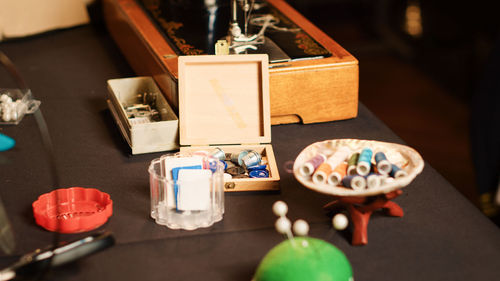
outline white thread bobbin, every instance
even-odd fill
[[[366,176],[366,186],[368,189],[375,188],[376,188],[382,185],[382,177],[378,175],[374,174],[369,174],[371,175]]]

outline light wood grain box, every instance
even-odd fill
[[[271,121],[273,125],[299,122],[308,123],[322,122],[347,119],[357,117],[358,108],[359,70],[358,60],[340,45],[308,20],[283,0],[267,0],[267,2],[278,10],[331,53],[330,57],[271,64],[270,77]],[[148,75],[154,77],[173,109],[178,110],[178,56],[136,0],[103,0],[104,17],[109,31],[130,64],[138,75]]]
[[[268,165],[269,178],[238,178],[225,182],[225,191],[244,191],[279,190],[279,175],[271,143],[271,137],[268,56],[260,55],[194,56],[179,56],[179,82],[180,152],[209,151],[217,147],[221,148],[227,153],[237,153],[246,149],[251,149],[260,153]]]
[[[163,151],[168,151],[178,149],[178,126],[179,122],[178,118],[151,77],[132,77],[134,78],[112,79],[107,81],[108,89],[108,97],[107,104],[123,136],[131,148],[133,154],[138,154]],[[136,124],[127,118],[124,106],[139,103],[138,95],[145,93],[156,93],[156,105],[161,117],[161,121],[148,123]]]

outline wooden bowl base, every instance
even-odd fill
[[[385,211],[387,215],[395,217],[401,217],[405,214],[400,206],[391,200],[404,193],[399,189],[388,193],[374,196],[362,197],[335,197],[335,200],[325,205],[324,208],[329,210],[334,209],[343,208],[347,210],[349,214],[351,222],[353,226],[353,231],[351,245],[366,245],[368,242],[367,229],[368,223],[373,212],[376,211],[381,210]]]

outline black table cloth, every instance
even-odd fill
[[[112,248],[53,271],[47,277],[51,280],[250,280],[260,260],[270,249],[284,238],[274,230],[275,217],[270,209],[276,200],[284,200],[289,206],[288,217],[293,221],[300,218],[308,221],[311,227],[310,236],[326,240],[341,249],[352,263],[355,280],[497,280],[500,263],[500,231],[427,163],[423,171],[396,200],[406,214],[401,218],[387,217],[378,213],[373,216],[368,226],[368,246],[351,246],[349,231],[339,232],[332,230],[331,221],[321,207],[332,199],[301,186],[286,169],[302,149],[313,142],[341,138],[355,138],[404,143],[361,103],[357,119],[308,125],[297,124],[272,126],[272,142],[281,178],[279,192],[225,194],[225,218],[211,227],[192,231],[172,230],[156,224],[150,217],[149,180],[147,169],[150,161],[164,153],[132,155],[106,106],[106,79],[135,76],[104,29],[89,25],[67,30],[53,32],[29,38],[0,43],[0,49],[9,56],[29,84],[36,99],[41,100],[41,105],[53,142],[61,187],[94,187],[110,194],[114,204],[114,214],[101,229],[113,231],[117,244]],[[51,243],[53,234],[36,225],[32,214],[31,203],[53,188],[47,160],[35,119],[28,114],[18,126],[0,126],[0,132],[14,138],[17,143],[13,149],[0,153],[0,195],[12,223],[17,245],[14,255],[0,257],[0,266],[6,266],[21,254]],[[0,89],[17,87],[3,68],[0,72]],[[61,235],[63,240],[75,239],[86,234]]]

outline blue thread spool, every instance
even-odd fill
[[[259,170],[266,170],[267,166],[268,165],[257,165],[248,167],[247,168],[248,171]]]
[[[371,165],[371,160],[373,153],[373,151],[369,148],[364,148],[361,153],[358,161],[356,170],[359,175],[364,176],[368,175],[370,171]]]
[[[389,175],[394,178],[398,178],[407,176],[407,173],[403,170],[397,166],[393,164],[392,163],[392,167],[391,171]]]
[[[254,171],[250,171],[249,176],[251,178],[268,178],[269,176],[269,172],[266,170],[252,170]]]
[[[374,157],[376,162],[376,166],[379,173],[385,175],[386,175],[390,173],[392,168],[392,164],[387,160],[386,155],[382,152],[377,152]]]
[[[347,176],[342,179],[342,184],[346,187],[352,188],[354,190],[361,190],[365,189],[366,185],[366,181],[364,177],[357,175],[350,175],[352,176]]]

